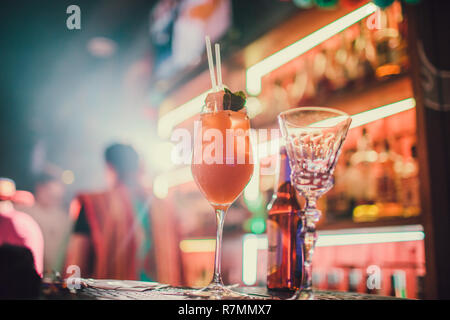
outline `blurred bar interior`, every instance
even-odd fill
[[[432,198],[426,197],[435,178],[428,170],[433,164],[429,153],[439,147],[424,147],[432,138],[423,128],[433,125],[419,109],[424,109],[426,98],[417,73],[421,67],[416,46],[421,35],[413,32],[419,23],[415,20],[418,8],[436,5],[436,1],[379,1],[345,0],[335,1],[281,0],[123,1],[78,1],[82,14],[82,30],[67,30],[63,25],[69,3],[44,1],[48,10],[38,3],[27,4],[26,11],[12,6],[2,12],[2,19],[11,25],[4,39],[10,48],[1,59],[3,73],[8,76],[1,83],[0,103],[6,112],[1,121],[2,138],[0,175],[14,179],[19,188],[32,190],[34,175],[47,171],[59,177],[64,186],[64,209],[67,213],[70,202],[80,190],[95,190],[104,187],[103,166],[100,155],[107,144],[117,140],[131,143],[141,155],[147,172],[144,182],[164,205],[151,214],[165,214],[165,210],[173,210],[181,230],[179,247],[185,286],[202,286],[208,283],[213,273],[215,222],[211,209],[193,181],[189,165],[173,163],[176,142],[172,135],[175,128],[185,128],[192,132],[194,117],[199,113],[210,84],[204,41],[205,34],[222,47],[222,71],[225,84],[234,91],[245,87],[248,96],[247,107],[253,129],[278,129],[277,114],[294,106],[330,106],[352,114],[353,122],[335,172],[335,187],[319,200],[323,215],[319,223],[319,240],[314,258],[314,284],[315,288],[372,293],[412,298],[449,297],[450,287],[442,275],[449,258],[435,256],[446,247],[435,246],[439,239],[428,235],[449,233],[448,202],[431,207]],[[226,283],[265,287],[267,271],[266,209],[274,190],[276,173],[267,174],[267,166],[278,158],[277,137],[269,136],[258,140],[258,161],[251,181],[229,211],[225,222],[222,272]],[[368,274],[376,269],[381,275],[381,287],[370,291],[366,285]],[[447,181],[439,201],[443,201],[448,185],[448,163],[444,161],[440,168]],[[436,230],[436,210],[443,210],[442,229]],[[448,121],[448,109],[434,110],[443,113]],[[449,145],[448,136],[441,146]]]

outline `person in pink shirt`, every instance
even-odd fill
[[[43,273],[44,243],[42,232],[37,222],[27,214],[15,209],[13,203],[32,204],[34,201],[33,195],[25,191],[17,191],[13,180],[5,178],[0,178],[0,245],[7,244],[29,248],[33,255],[36,272],[42,277]]]

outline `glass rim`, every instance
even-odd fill
[[[328,107],[310,106],[301,106],[303,107],[298,107],[287,110],[282,112],[278,115],[278,119],[279,119],[290,124],[295,127],[302,128],[328,128],[331,126],[321,126],[305,125],[301,125],[295,124],[288,120],[282,118],[284,117],[292,113],[293,113],[301,111],[323,111],[336,114],[345,117],[345,121],[351,120],[351,116],[345,112],[338,109]]]

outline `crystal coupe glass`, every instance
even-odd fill
[[[281,132],[285,140],[291,168],[291,180],[296,189],[306,200],[305,207],[301,214],[301,239],[303,243],[304,257],[304,274],[301,287],[294,295],[293,299],[313,299],[312,282],[312,258],[317,239],[316,224],[320,218],[321,214],[316,205],[317,199],[332,188],[334,183],[333,174],[341,149],[346,137],[352,118],[347,114],[336,109],[319,107],[299,107],[281,113],[278,117]]]

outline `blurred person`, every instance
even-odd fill
[[[35,263],[33,255],[29,248],[22,246],[7,244],[0,245],[0,299],[39,299],[41,283],[41,279],[36,270],[34,265]]]
[[[59,178],[54,175],[47,173],[42,173],[35,178],[34,191],[36,201],[33,207],[21,209],[30,215],[39,225],[42,231],[44,239],[44,274],[49,275],[55,272],[61,272],[63,267],[69,237],[71,230],[71,221],[67,212],[63,206],[63,199],[65,191],[65,187]]]
[[[66,265],[76,265],[80,268],[81,276],[104,279],[120,279],[150,281],[156,281],[176,285],[181,283],[181,265],[177,229],[171,206],[151,197],[150,190],[145,189],[140,182],[140,174],[139,157],[137,153],[131,146],[122,144],[113,144],[106,149],[105,153],[107,190],[102,192],[79,194],[71,205],[71,214],[75,222],[72,236],[70,241]]]
[[[13,180],[5,178],[0,178],[0,245],[7,244],[25,247],[30,250],[34,258],[35,268],[40,277],[43,273],[44,242],[41,230],[37,222],[27,214],[15,209],[13,203],[25,204],[33,202],[33,196],[25,191],[18,191]]]

